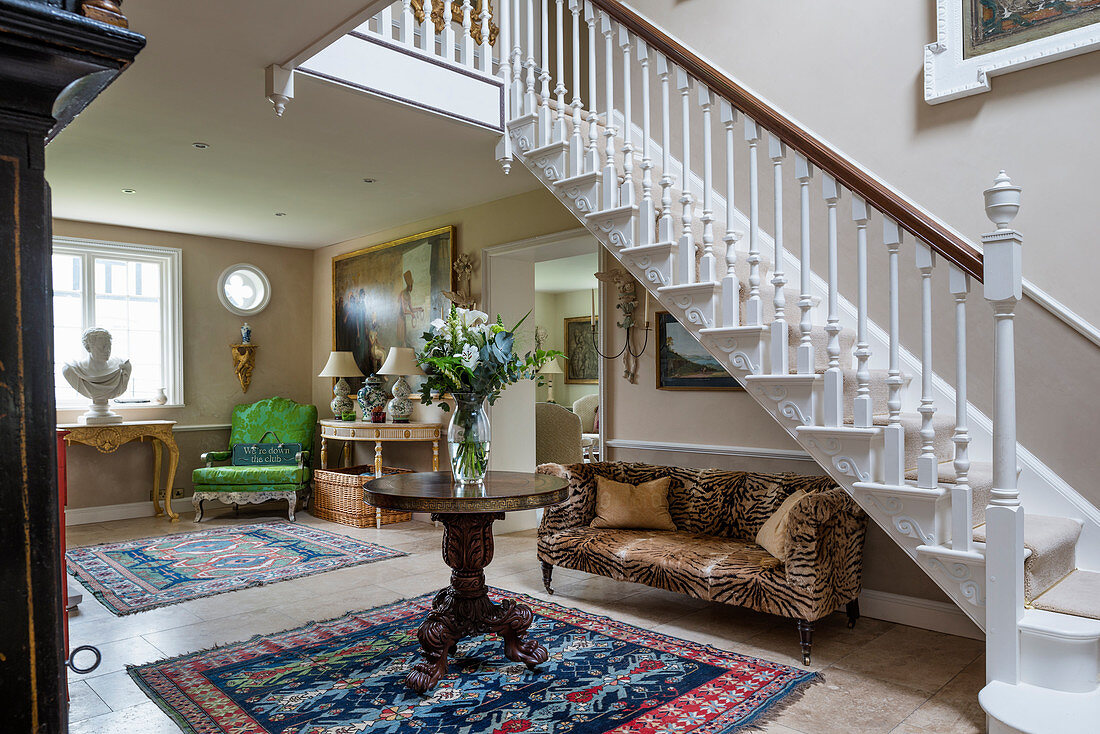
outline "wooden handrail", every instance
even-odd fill
[[[820,169],[836,178],[843,186],[857,194],[979,282],[983,280],[983,260],[981,251],[891,188],[856,165],[846,157],[805,130],[690,51],[634,11],[617,0],[590,0],[606,13],[641,37],[648,44],[777,137]]]

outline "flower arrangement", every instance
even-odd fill
[[[423,336],[426,344],[416,357],[426,375],[420,388],[423,405],[431,405],[440,394],[450,393],[455,397],[456,409],[448,431],[448,440],[454,477],[461,483],[478,481],[483,478],[488,465],[489,427],[482,409],[485,402],[492,405],[507,386],[525,379],[533,379],[546,363],[563,354],[557,351],[538,348],[521,356],[515,352],[516,333],[529,313],[508,330],[498,314],[495,322],[490,322],[487,313],[453,306],[446,318],[435,319]],[[440,407],[450,410],[445,401]]]

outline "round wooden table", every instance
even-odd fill
[[[567,498],[567,481],[549,475],[512,472],[489,472],[482,485],[455,485],[450,471],[391,475],[375,479],[365,485],[365,499],[369,504],[386,509],[432,513],[432,518],[444,524],[442,547],[443,560],[452,570],[450,585],[439,592],[432,601],[432,608],[418,629],[418,639],[422,649],[422,657],[407,674],[405,682],[410,689],[422,694],[435,686],[448,669],[447,657],[456,651],[458,641],[470,634],[498,633],[504,641],[505,655],[509,660],[525,663],[530,670],[548,659],[547,649],[525,635],[534,617],[530,608],[509,598],[496,605],[488,597],[484,569],[492,561],[494,549],[492,523],[510,511],[534,509],[556,504]]]

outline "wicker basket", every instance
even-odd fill
[[[325,470],[315,470],[313,474],[314,487],[309,512],[317,518],[361,528],[410,521],[412,513],[377,508],[364,501],[363,485],[374,477],[374,466],[372,464]],[[383,475],[413,472],[409,469],[383,467]]]

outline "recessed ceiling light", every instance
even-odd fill
[[[192,147],[202,150],[208,149],[210,146],[209,144],[202,142],[192,142]]]
[[[135,194],[137,193],[135,189],[129,188],[124,188],[120,191],[125,194]]]
[[[275,216],[279,217],[283,217],[287,215],[286,214],[285,212],[277,212],[276,211]]]
[[[362,181],[367,184],[371,184],[375,183],[378,179],[370,178],[363,178]]]

